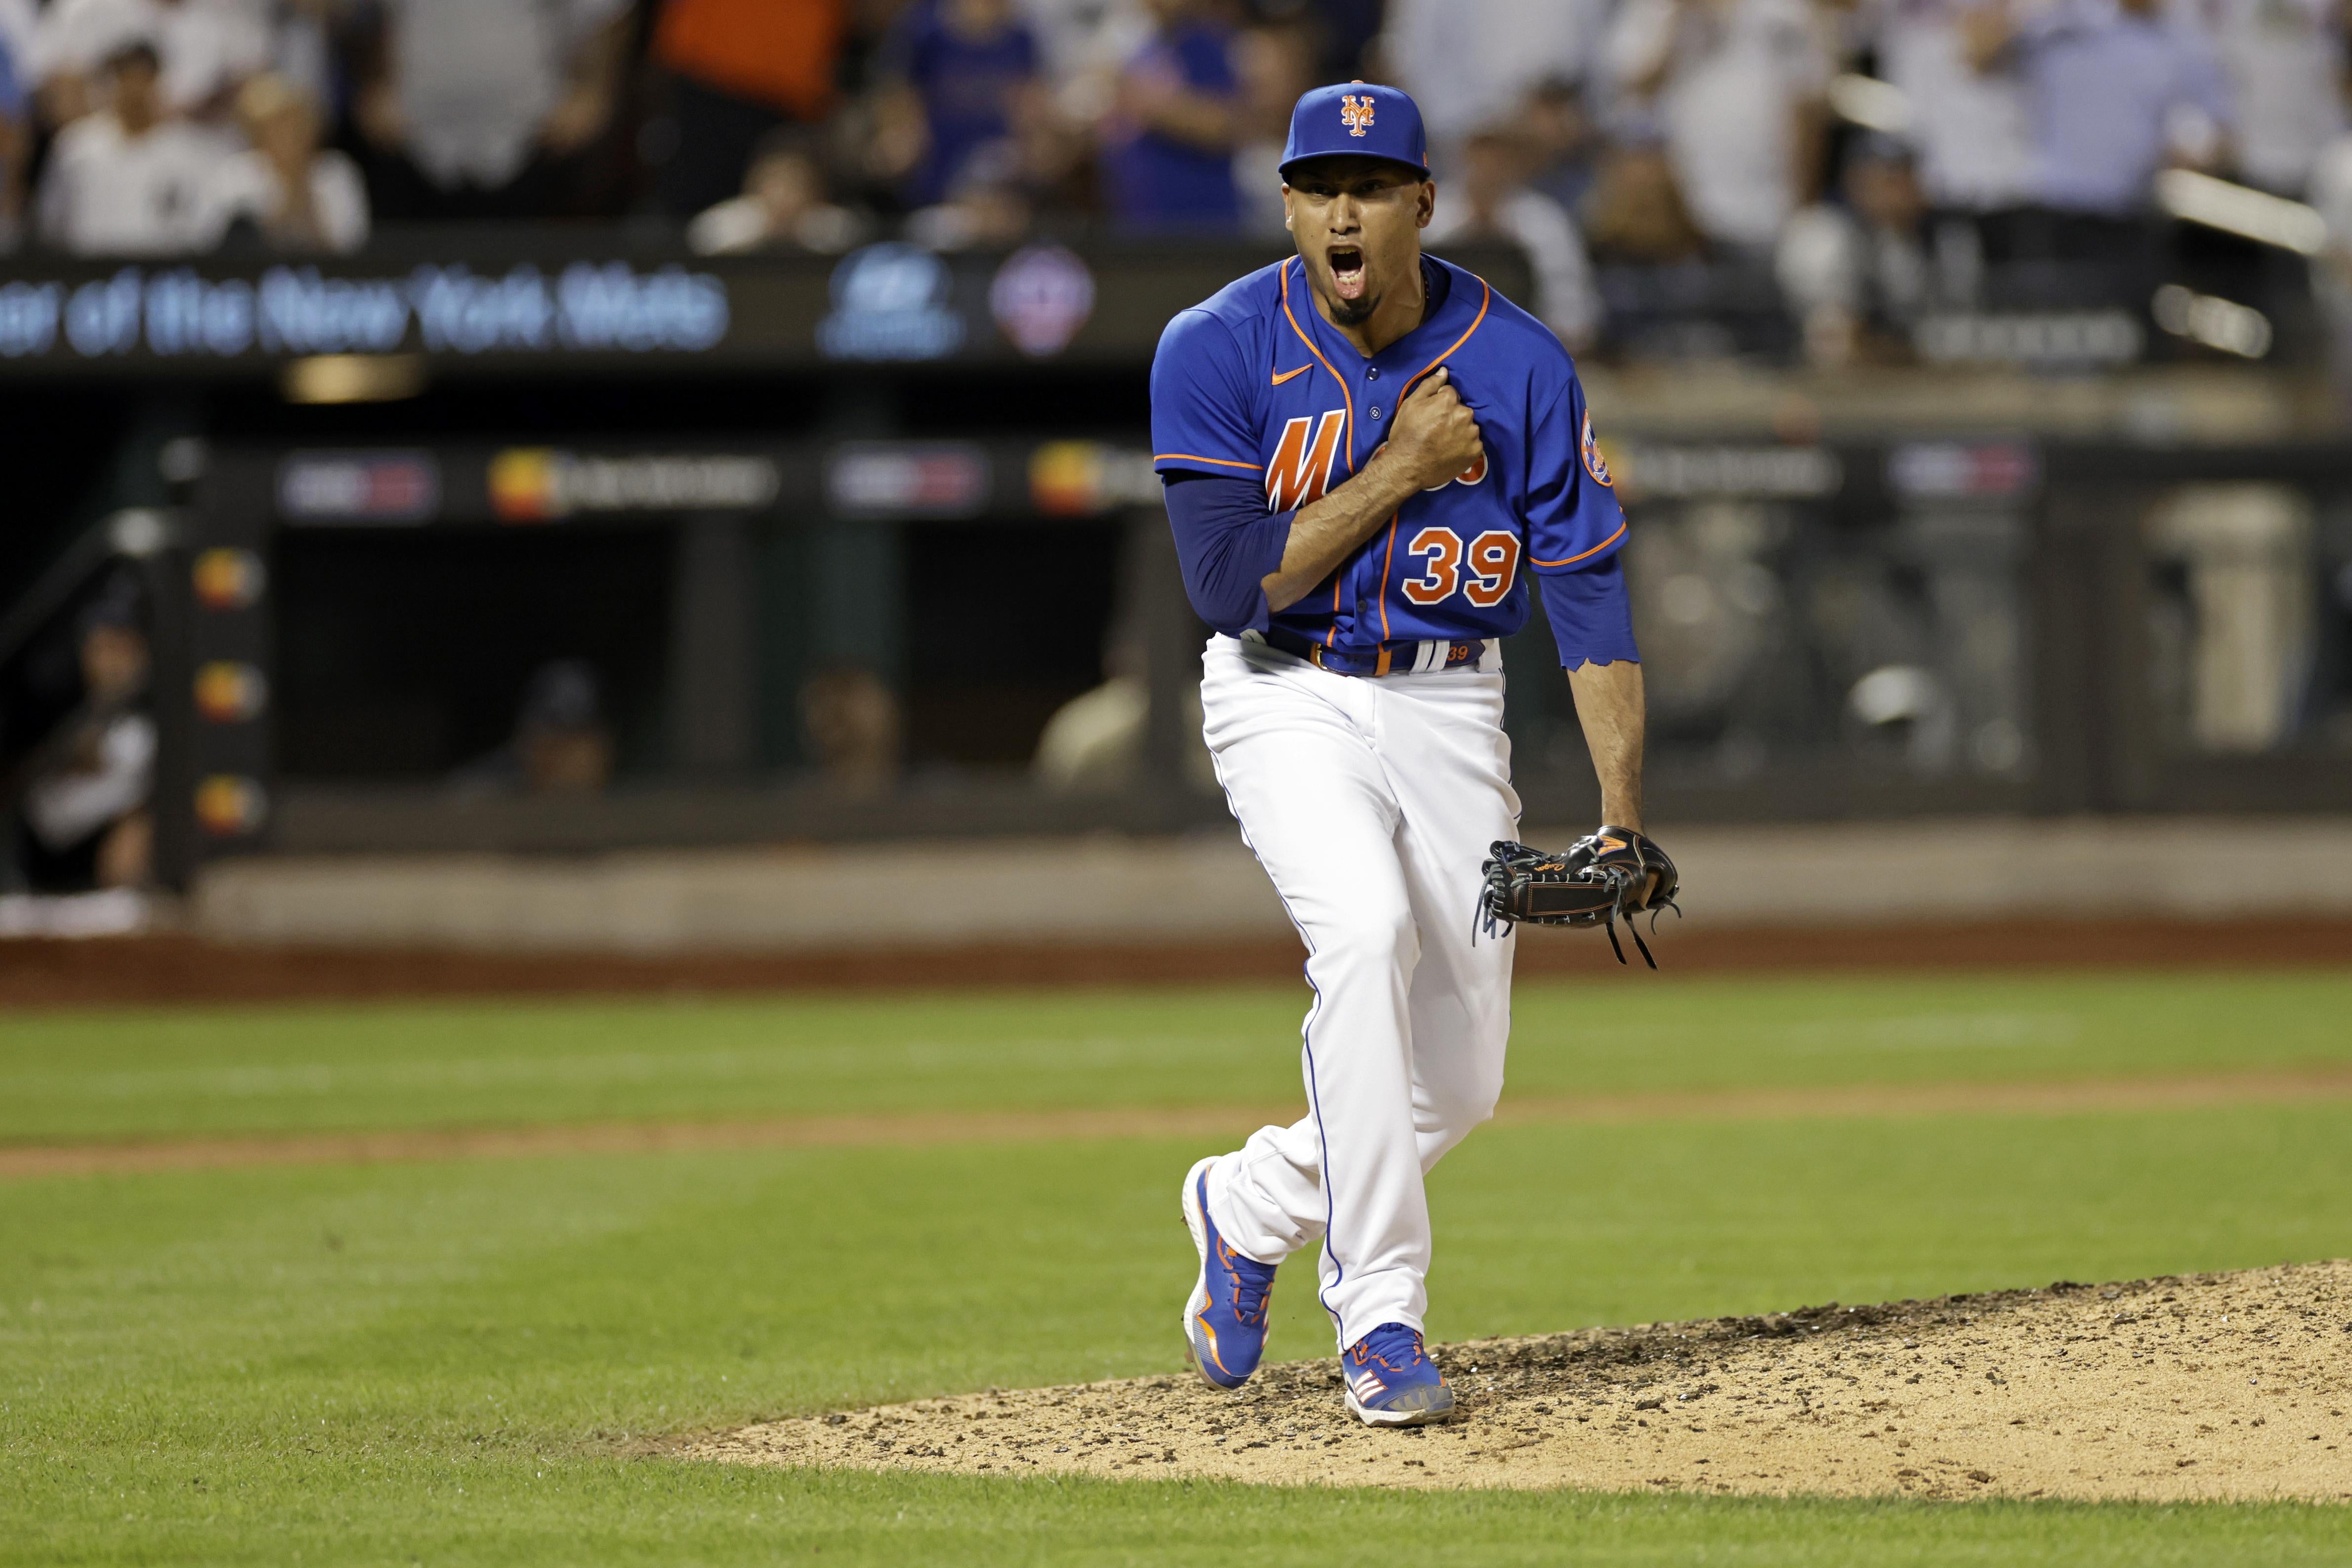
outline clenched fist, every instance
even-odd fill
[[[1417,385],[1401,404],[1385,447],[1418,490],[1444,485],[1474,465],[1484,453],[1478,423],[1450,382],[1447,370],[1442,367]]]

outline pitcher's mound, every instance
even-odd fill
[[[1435,1351],[1461,1401],[1452,1423],[1416,1430],[1369,1430],[1344,1411],[1333,1360],[1270,1365],[1240,1395],[1219,1394],[1187,1375],[971,1396],[764,1424],[693,1445],[688,1457],[743,1463],[1010,1474],[1071,1472],[1129,1478],[1210,1477],[1273,1483],[1663,1489],[1721,1492],[2173,1500],[2352,1498],[2352,1261],[2001,1293],[1461,1343]]]

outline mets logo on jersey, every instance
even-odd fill
[[[1374,100],[1368,95],[1342,95],[1342,120],[1352,137],[1362,138],[1374,121]]]
[[[1483,445],[1479,455],[1470,465],[1452,479],[1426,487],[1425,493],[1433,493],[1446,488],[1451,485],[1475,486],[1483,481],[1488,471],[1488,460]]]
[[[1596,481],[1605,486],[1613,486],[1613,480],[1609,467],[1599,448],[1593,431],[1590,413],[1588,409],[1583,415],[1580,441],[1582,460],[1588,471]]]
[[[1326,493],[1345,426],[1345,413],[1333,409],[1319,415],[1288,419],[1265,473],[1269,511],[1281,512],[1311,504]]]

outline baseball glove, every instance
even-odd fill
[[[1650,968],[1658,967],[1633,921],[1636,914],[1650,913],[1654,935],[1658,913],[1672,907],[1677,915],[1678,874],[1672,862],[1654,841],[1637,831],[1604,825],[1561,854],[1546,853],[1512,841],[1496,841],[1483,867],[1485,880],[1480,906],[1480,924],[1490,937],[1517,922],[1576,926],[1603,925],[1621,963],[1626,963],[1615,925],[1622,917]]]

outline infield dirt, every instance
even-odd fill
[[[1135,944],[1041,942],[795,953],[542,953],[227,944],[178,934],[88,941],[0,940],[0,1009],[424,997],[840,991],[1297,981],[1304,955],[1295,939]],[[1866,927],[1666,928],[1658,949],[1668,974],[2102,970],[2148,971],[2340,968],[2352,964],[2352,919],[2299,917],[2210,923],[2116,919],[1884,924]],[[1566,977],[1601,983],[1641,977],[1613,963],[1597,933],[1546,931],[1524,936],[1514,966],[1520,977]]]
[[[1449,1344],[1435,1351],[1462,1403],[1449,1424],[1412,1430],[1368,1430],[1343,1408],[1335,1360],[1272,1364],[1240,1394],[1220,1394],[1187,1375],[970,1396],[764,1424],[691,1443],[684,1457],[737,1463],[1000,1474],[1074,1473],[1129,1478],[1212,1477],[1263,1483],[1673,1490],[1730,1494],[2352,1501],[2352,1262],[2339,1261],[2249,1271],[1977,1295]]]

